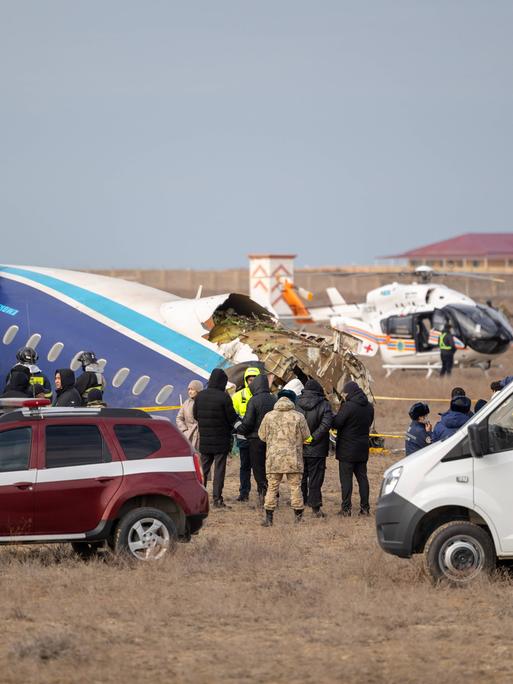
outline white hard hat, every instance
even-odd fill
[[[303,392],[304,386],[302,382],[297,378],[294,378],[285,385],[282,389],[287,390],[291,390],[298,396]]]

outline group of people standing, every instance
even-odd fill
[[[297,522],[302,519],[305,506],[311,507],[314,516],[324,518],[322,491],[330,445],[330,429],[337,429],[336,448],[342,494],[340,515],[351,516],[353,475],[358,481],[360,495],[360,514],[368,515],[370,511],[367,466],[369,451],[369,434],[374,417],[374,409],[361,388],[354,382],[347,382],[343,389],[343,403],[335,416],[321,386],[316,380],[307,380],[304,386],[296,379],[276,394],[271,393],[268,376],[261,368],[249,366],[245,371],[243,387],[231,397],[226,390],[228,377],[222,369],[213,370],[205,390],[199,381],[191,382],[188,389],[189,397],[178,413],[177,426],[200,452],[205,485],[213,466],[213,504],[215,508],[229,509],[223,498],[223,491],[227,459],[235,437],[240,455],[240,488],[237,502],[247,502],[252,488],[252,475],[256,484],[258,503],[265,511],[264,525],[271,527],[279,493],[279,486],[285,475],[290,486],[291,504]]]
[[[37,365],[38,357],[36,350],[31,347],[22,347],[16,354],[17,363],[12,367],[6,377],[4,391],[0,395],[0,399],[19,398],[42,398],[50,400],[53,406],[64,407],[91,406],[104,406],[103,398],[104,384],[103,376],[94,352],[82,352],[77,360],[82,365],[82,372],[77,379],[74,372],[69,368],[63,368],[56,370],[54,380],[55,393],[49,379]]]

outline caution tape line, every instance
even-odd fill
[[[399,434],[401,435],[395,434],[388,434],[376,433],[372,433],[371,432],[370,437],[392,438],[399,439],[403,439],[405,438],[404,434]]]
[[[174,410],[178,410],[182,407],[179,405],[175,406],[166,406],[144,407],[139,407],[139,410],[142,410],[147,412],[166,411]]]

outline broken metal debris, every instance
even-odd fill
[[[373,401],[373,396],[370,386],[371,378],[366,368],[353,352],[357,343],[352,337],[338,332],[328,336],[312,334],[287,328],[269,318],[245,317],[229,311],[217,312],[214,317],[214,326],[209,335],[209,340],[219,345],[221,351],[227,360],[235,364],[258,359],[265,367],[268,373],[274,375],[273,388],[276,389],[297,376],[304,383],[309,377],[317,380],[323,387],[327,396],[335,408],[339,403],[343,386],[349,380],[355,380]]]

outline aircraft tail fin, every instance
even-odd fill
[[[329,299],[333,307],[344,305],[348,304],[336,287],[329,287],[326,291]]]

